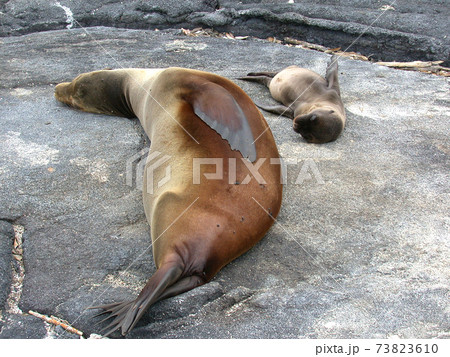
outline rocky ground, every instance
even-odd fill
[[[449,338],[448,208],[449,204],[449,102],[448,79],[441,76],[391,69],[368,62],[341,58],[340,63],[340,84],[348,119],[344,134],[335,142],[323,145],[306,144],[291,128],[290,120],[265,113],[283,157],[290,162],[282,209],[277,222],[258,246],[223,269],[211,283],[153,306],[128,338],[389,338]],[[39,19],[43,1],[27,1],[33,12],[20,1],[0,1],[3,32],[11,36],[0,38],[0,145],[2,154],[0,158],[0,338],[80,338],[30,314],[29,310],[64,320],[87,336],[97,332],[89,305],[133,298],[155,269],[149,249],[150,239],[139,190],[127,184],[127,163],[138,163],[141,151],[150,145],[137,121],[78,112],[63,106],[53,99],[54,85],[87,71],[104,68],[179,66],[211,71],[234,80],[258,103],[272,102],[265,87],[234,79],[252,70],[276,70],[295,63],[323,74],[329,54],[250,38],[243,40],[207,37],[188,37],[178,30],[123,29],[100,27],[66,29],[67,13],[58,5],[51,8],[55,20],[46,28],[38,21],[18,21],[26,15]],[[102,8],[125,6],[114,1],[92,1],[99,19]],[[246,4],[240,4],[235,11],[245,11]],[[211,9],[209,16],[223,16]],[[72,9],[75,19],[81,10]],[[77,2],[60,2],[64,7]]]

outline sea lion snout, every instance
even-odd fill
[[[68,89],[71,83],[69,82],[64,82],[59,84],[55,87],[55,91],[54,94],[56,99],[61,102],[70,105],[71,101],[71,96]]]
[[[307,115],[303,115],[296,117],[293,121],[293,127],[294,131],[300,134],[307,142],[311,143],[315,143],[316,141],[315,137],[311,134],[314,130],[314,125],[318,122],[317,115],[313,115],[309,114]]]
[[[58,84],[55,88],[55,98],[59,101],[73,108],[92,113],[123,116],[129,118],[135,117],[121,89],[125,77],[120,75],[120,71],[108,70],[102,70],[78,75],[72,82],[65,82]]]
[[[79,91],[80,87],[77,81],[79,77],[77,77],[71,82],[65,82],[58,84],[55,88],[54,94],[56,99],[61,102],[71,107],[78,109],[84,110],[82,103],[79,99],[80,95]]]

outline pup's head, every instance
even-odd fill
[[[332,141],[336,139],[342,131],[344,126],[343,119],[334,109],[316,109],[309,113],[295,117],[293,121],[293,130],[300,133],[305,140],[310,143],[324,143]]]

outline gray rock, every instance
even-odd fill
[[[289,166],[283,205],[277,223],[257,246],[225,267],[210,284],[153,306],[129,337],[224,338],[318,337],[323,338],[447,337],[450,323],[448,312],[448,194],[448,113],[449,99],[447,78],[386,68],[370,63],[344,59],[340,61],[340,84],[349,122],[338,141],[323,145],[306,144],[291,128],[291,120],[264,113],[283,157],[299,163]],[[88,335],[99,330],[89,306],[134,298],[155,269],[151,254],[149,230],[144,216],[140,190],[126,184],[126,162],[139,160],[140,151],[149,144],[136,120],[81,113],[58,104],[53,97],[54,83],[69,80],[83,72],[102,68],[179,66],[211,71],[232,79],[251,71],[277,70],[294,63],[323,74],[330,55],[251,39],[245,41],[182,36],[179,31],[142,31],[98,27],[44,32],[1,39],[0,70],[4,75],[0,87],[0,178],[0,217],[18,217],[25,228],[24,243],[25,278],[19,307],[25,312],[32,310],[62,318]],[[19,314],[5,320],[0,337],[40,335],[34,332],[38,323]],[[272,102],[266,87],[235,80],[256,102]],[[317,166],[320,176],[310,170],[303,176],[299,175],[304,164]]]

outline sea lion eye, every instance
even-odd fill
[[[314,114],[314,115],[311,116],[310,121],[314,121],[317,117],[318,116]]]
[[[334,112],[334,110],[330,110],[329,114],[333,114]]]
[[[77,91],[77,95],[81,98],[85,96],[86,96],[87,92],[87,90],[85,86],[81,85],[80,85]]]

